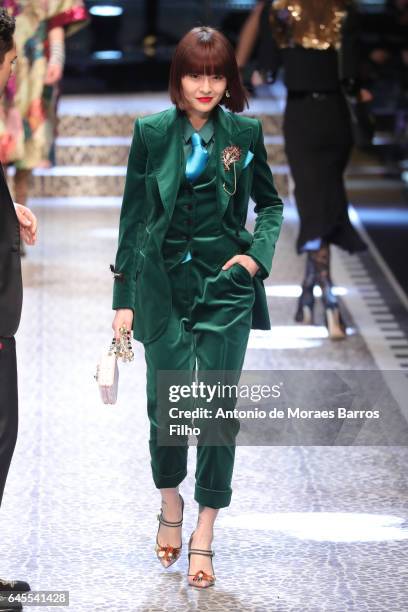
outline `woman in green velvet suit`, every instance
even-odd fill
[[[160,436],[168,426],[160,394],[160,373],[173,370],[172,385],[182,381],[202,380],[215,370],[220,381],[238,384],[251,328],[271,329],[263,281],[269,274],[282,219],[282,203],[275,189],[264,146],[262,128],[258,120],[234,114],[243,110],[246,101],[232,47],[222,34],[208,27],[192,29],[180,42],[173,57],[170,78],[170,93],[174,108],[137,120],[130,152],[120,223],[118,251],[116,256],[113,307],[116,311],[113,326],[117,338],[120,326],[125,325],[144,346],[147,371],[147,404],[150,423],[150,450],[153,479],[163,498],[156,543],[156,554],[165,568],[177,560],[181,551],[181,527],[184,503],[178,489],[187,472],[188,434],[177,435],[175,444],[160,444]],[[211,546],[215,519],[220,508],[229,506],[231,498],[231,483],[239,421],[227,418],[221,423],[194,417],[194,427],[198,427],[195,499],[199,505],[198,523],[189,543],[189,583],[202,589],[214,584]],[[256,221],[253,236],[245,227],[250,196],[255,202]],[[233,112],[224,112],[220,104]]]

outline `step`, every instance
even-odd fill
[[[131,142],[131,137],[118,136],[114,137],[58,137],[56,141],[56,162],[58,166],[95,166],[99,165],[106,166],[122,166],[127,165],[129,150]],[[265,143],[268,155],[268,160],[270,164],[285,164],[287,163],[282,136],[265,136]]]
[[[348,194],[351,200],[358,198],[359,203],[368,203],[381,201],[381,197],[386,201],[393,201],[397,198],[398,202],[402,198],[404,189],[398,169],[391,169],[383,164],[379,163],[375,157],[367,158],[360,158],[360,163],[354,158],[354,162],[349,165],[346,175],[346,186]]]
[[[122,196],[124,189],[126,166],[83,166],[56,166],[50,169],[36,169],[33,173],[33,183],[30,192],[30,197],[36,198],[102,196]],[[287,196],[289,191],[289,179],[287,165],[275,165],[271,167],[274,176],[275,184],[279,194],[283,197]],[[14,168],[8,170],[11,177],[14,173]]]
[[[149,112],[132,114],[126,113],[98,114],[96,111],[95,114],[84,115],[80,114],[70,114],[60,115],[58,123],[58,135],[61,137],[131,137],[133,132],[134,124],[136,118],[150,114]],[[282,134],[282,115],[272,115],[263,114],[259,115],[252,115],[262,120],[264,134],[273,136]]]
[[[400,179],[376,177],[371,176],[365,177],[360,177],[346,176],[346,188],[350,201],[358,200],[359,204],[369,204],[377,202],[392,202],[404,200],[404,185]]]
[[[131,137],[111,137],[58,137],[56,140],[56,162],[57,166],[127,166]]]

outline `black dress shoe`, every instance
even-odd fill
[[[9,602],[7,597],[4,596],[0,594],[0,612],[13,612],[17,610],[22,610],[23,608],[22,604],[18,602],[12,603]]]
[[[312,325],[314,322],[313,310],[314,312],[314,287],[316,283],[316,268],[310,252],[307,255],[305,275],[302,285],[302,292],[299,298],[294,321],[308,325]]]
[[[0,579],[0,596],[2,592],[25,593],[31,591],[30,586],[27,582],[16,580],[9,580]]]
[[[17,610],[21,610],[24,608],[20,602],[10,602],[8,596],[5,594],[14,593],[16,594],[21,593],[25,593],[30,591],[30,587],[28,583],[23,581],[13,580],[7,581],[9,580],[0,579],[0,612],[11,612]]]

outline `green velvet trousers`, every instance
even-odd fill
[[[201,380],[205,379],[205,373],[215,370],[225,372],[229,384],[238,383],[244,360],[251,325],[254,296],[253,280],[250,274],[241,264],[235,264],[227,270],[222,270],[220,265],[211,263],[211,246],[207,243],[192,251],[195,255],[205,248],[207,254],[205,258],[197,256],[185,263],[180,263],[180,256],[165,260],[172,289],[172,313],[166,331],[155,341],[144,345],[147,370],[147,397],[150,426],[150,438],[149,442],[153,479],[157,488],[177,487],[187,475],[188,436],[180,436],[178,445],[166,446],[158,442],[158,429],[161,425],[159,416],[157,375],[160,370],[174,370],[195,373]],[[201,505],[216,508],[226,507],[230,504],[232,491],[231,486],[235,453],[235,438],[239,430],[239,420],[231,418],[221,421],[193,421],[202,430],[198,437],[195,478],[195,500]],[[226,445],[211,445],[211,428],[225,429],[223,439],[228,440]],[[228,400],[226,408],[230,409],[236,402]],[[232,254],[226,251],[224,263]]]

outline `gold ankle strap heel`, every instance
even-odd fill
[[[198,588],[207,588],[213,586],[215,582],[216,578],[214,574],[209,574],[201,569],[194,574],[187,573],[187,576],[192,577],[195,584],[189,585]],[[190,568],[190,560],[192,554],[205,556],[211,558],[211,566],[212,564],[212,559],[216,553],[212,550],[200,549],[191,548],[191,544],[193,536],[192,533],[189,543],[188,550],[189,570]],[[204,580],[208,583],[204,586],[201,584]]]
[[[165,568],[169,567],[178,560],[180,556],[182,547],[182,542],[179,547],[176,547],[168,545],[163,546],[159,544],[158,539],[160,524],[169,527],[181,527],[183,522],[184,502],[183,497],[180,495],[182,506],[182,520],[173,522],[167,520],[163,516],[163,508],[157,516],[157,520],[159,521],[159,525],[157,534],[156,539],[155,551],[158,559]]]

